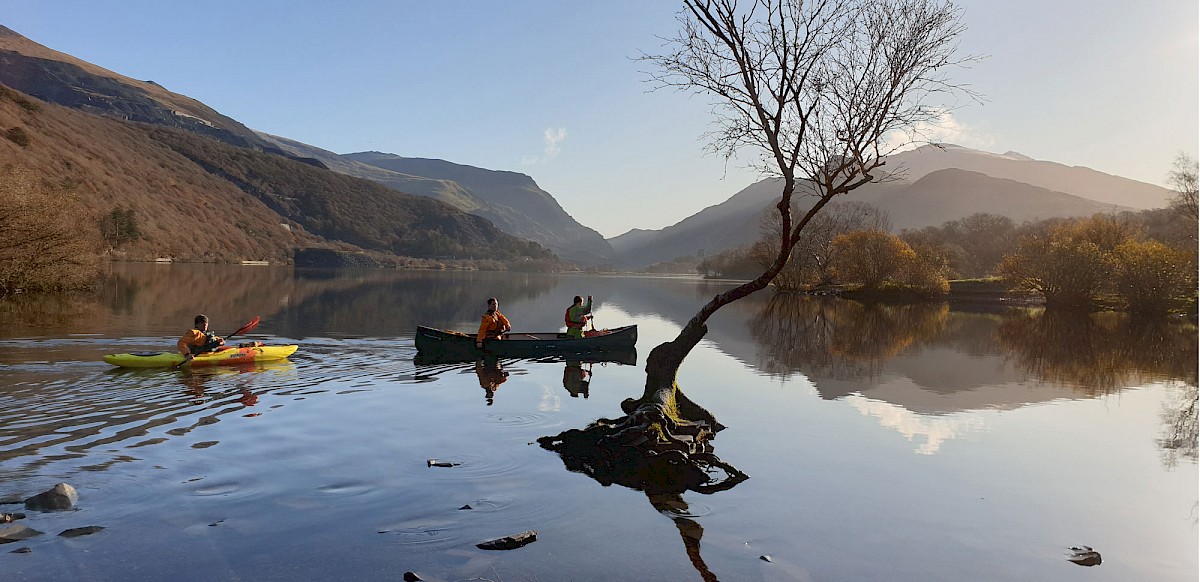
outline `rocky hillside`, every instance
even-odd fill
[[[505,232],[543,244],[562,257],[588,264],[598,264],[608,262],[615,252],[598,232],[581,224],[568,214],[551,195],[540,188],[531,177],[521,173],[485,169],[436,159],[408,158],[380,152],[363,152],[343,155],[348,159],[405,175],[450,182],[458,185],[475,199],[483,201],[483,206],[464,210],[492,221]]]
[[[614,251],[599,233],[582,225],[569,215],[550,194],[540,189],[530,176],[513,172],[489,170],[435,159],[406,158],[379,152],[365,152],[340,155],[314,146],[282,137],[259,133],[260,137],[292,156],[317,160],[336,172],[376,181],[394,190],[438,199],[462,211],[488,219],[506,233],[542,244],[562,258],[586,264],[602,264],[611,261]]]

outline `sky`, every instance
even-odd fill
[[[706,153],[703,135],[713,121],[709,99],[668,90],[652,90],[641,54],[662,52],[663,40],[678,31],[678,3],[661,0],[564,1],[560,0],[457,1],[357,0],[298,2],[291,0],[120,0],[0,0],[0,23],[38,43],[133,78],[151,81],[196,99],[254,129],[340,153],[372,150],[528,174],[578,221],[610,238],[634,228],[661,229],[724,200],[760,178],[737,161]],[[953,110],[937,139],[996,153],[1011,152],[1163,185],[1178,153],[1197,156],[1200,98],[1197,1],[1193,0],[1004,0],[959,0],[965,29],[959,54],[986,57],[950,74],[984,97]]]

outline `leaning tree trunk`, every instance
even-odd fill
[[[790,201],[795,181],[785,179],[783,196],[778,206],[783,222],[779,252],[774,263],[759,277],[714,297],[686,324],[674,340],[656,346],[647,357],[645,386],[642,397],[627,399],[620,404],[625,416],[618,419],[599,419],[584,429],[571,429],[552,437],[543,437],[538,440],[542,447],[559,453],[568,469],[588,474],[605,485],[616,483],[649,493],[678,493],[688,490],[710,493],[733,487],[749,477],[716,456],[710,443],[715,434],[724,428],[708,410],[690,400],[678,387],[677,373],[685,358],[707,332],[706,321],[720,308],[766,287],[785,266],[802,228],[833,196],[822,196],[793,229],[791,224]],[[724,476],[714,476],[719,470]]]

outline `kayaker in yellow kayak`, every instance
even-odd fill
[[[214,332],[208,331],[209,323],[207,316],[200,314],[194,318],[194,328],[185,333],[177,343],[178,351],[185,356],[185,361],[191,361],[195,355],[215,351],[225,343],[223,338],[216,336]]]
[[[500,339],[501,336],[512,329],[509,321],[498,309],[498,300],[494,297],[487,300],[488,310],[482,315],[481,322],[477,335],[476,342],[476,348],[482,348],[484,339]]]

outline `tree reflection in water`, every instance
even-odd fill
[[[759,349],[758,368],[770,374],[786,377],[796,373],[845,380],[865,379],[881,375],[886,363],[911,348],[923,344],[951,344],[963,353],[999,355],[1037,381],[1064,386],[1092,397],[1154,382],[1166,383],[1167,394],[1162,410],[1163,430],[1159,441],[1165,466],[1174,467],[1180,459],[1197,460],[1198,421],[1198,385],[1197,331],[1194,323],[1171,319],[1142,319],[1119,313],[1070,313],[1033,309],[1013,309],[987,319],[956,317],[945,304],[884,305],[776,294],[752,320],[751,327]]]
[[[1158,381],[1181,381],[1194,386],[1197,382],[1196,330],[1194,326],[1160,320],[1146,321],[1115,313],[1084,314],[1045,311],[1020,314],[1005,318],[997,332],[999,343],[1013,362],[1042,381],[1066,385],[1090,395],[1108,394],[1127,387]]]
[[[759,368],[770,374],[786,377],[796,373],[819,375],[842,380],[877,376],[883,364],[914,344],[939,333],[947,324],[949,309],[945,303],[891,305],[858,303],[853,301],[833,300],[790,294],[776,294],[749,323],[760,349]]]
[[[1181,458],[1196,462],[1198,433],[1197,337],[1195,324],[1163,319],[1143,319],[1115,313],[1086,314],[1047,311],[1008,319],[999,327],[999,340],[1014,360],[1042,380],[1066,384],[1089,395],[1108,394],[1129,387],[1155,382],[1170,383],[1161,414],[1163,425],[1162,436],[1158,440],[1164,465],[1172,469]]]

